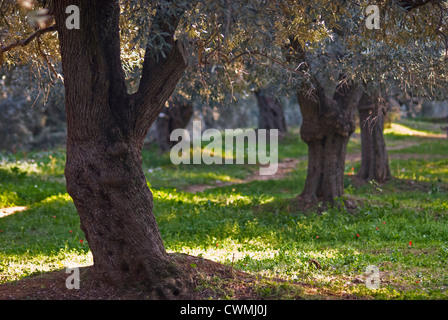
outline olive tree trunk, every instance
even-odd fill
[[[259,109],[259,129],[264,129],[268,130],[273,129],[278,129],[279,133],[283,134],[287,132],[287,127],[283,107],[280,103],[266,93],[265,90],[256,90],[255,93]]]
[[[304,190],[298,198],[306,203],[312,204],[319,201],[332,202],[335,198],[343,196],[344,186],[343,182],[346,152],[349,139],[355,128],[354,113],[362,92],[356,87],[346,87],[338,88],[331,99],[327,98],[323,89],[316,80],[316,89],[311,95],[302,90],[298,91],[298,100],[303,118],[302,125],[300,131],[302,140],[308,144],[308,164],[307,175]]]
[[[118,1],[60,0],[54,2],[54,10],[59,36],[64,77],[67,126],[67,157],[65,173],[68,193],[72,197],[80,217],[81,226],[93,254],[94,266],[94,278],[115,284],[128,284],[138,282],[154,284],[169,276],[173,271],[171,259],[165,250],[153,212],[153,198],[146,181],[142,168],[141,152],[145,136],[177,84],[186,67],[182,46],[173,39],[174,30],[180,17],[168,16],[157,13],[150,32],[165,32],[165,39],[171,46],[163,59],[160,55],[157,62],[149,47],[146,53],[139,90],[133,95],[128,94],[120,57],[119,16],[120,10]],[[67,29],[65,23],[67,6],[75,4],[80,8],[80,29]],[[173,27],[169,27],[166,18]]]
[[[384,128],[384,119],[387,111],[383,108],[379,108],[378,104],[372,102],[369,98],[363,97],[358,107],[358,111],[361,131],[361,166],[357,176],[358,179],[365,182],[367,181],[374,180],[380,183],[384,182],[390,179],[391,175],[385,141],[383,132]]]

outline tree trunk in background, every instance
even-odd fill
[[[287,127],[283,107],[281,104],[271,97],[263,90],[258,90],[254,92],[257,99],[259,110],[259,129],[264,129],[268,130],[273,129],[278,129],[280,133],[285,134],[287,131]]]
[[[302,91],[298,91],[298,102],[300,106],[303,118],[303,122],[300,131],[302,140],[306,142],[309,147],[307,176],[304,190],[298,198],[308,204],[313,204],[318,201],[331,202],[336,198],[342,196],[344,191],[343,179],[347,144],[351,135],[355,129],[354,113],[361,95],[361,90],[355,87],[338,88],[332,99],[327,99],[323,88],[316,81],[316,90],[311,96]]]
[[[206,105],[202,106],[201,114],[202,113],[204,128],[204,130],[217,127],[216,126],[215,123],[214,114],[213,116],[214,111],[214,107],[213,107]]]
[[[384,127],[384,119],[386,115],[386,110],[383,108],[379,108],[377,104],[373,102],[364,94],[358,107],[361,133],[361,167],[356,177],[362,181],[367,181],[374,180],[380,183],[384,182],[390,179],[391,175],[386,147],[383,133]]]
[[[168,107],[163,109],[156,121],[157,129],[157,134],[160,151],[163,152],[170,150],[177,142],[175,141],[170,141],[170,135],[173,130],[178,129],[185,128],[188,124],[190,120],[193,115],[193,108],[192,104],[181,100],[180,98],[171,97],[168,101]]]
[[[166,42],[172,44],[164,59],[159,57],[158,61],[146,52],[139,92],[128,95],[120,58],[119,17],[120,9],[118,1],[98,1],[80,0],[75,3],[80,8],[81,28],[70,30],[65,27],[65,8],[74,3],[70,0],[54,1],[54,11],[59,34],[64,79],[67,126],[67,158],[65,174],[68,192],[72,198],[80,216],[81,226],[92,252],[94,263],[94,279],[118,285],[123,284],[144,283],[151,286],[159,284],[174,273],[172,258],[166,253],[153,212],[153,199],[142,169],[141,151],[146,134],[172,93],[186,66],[182,48],[173,38],[174,31],[156,17],[150,32],[166,32]],[[177,288],[165,295],[178,295]],[[179,17],[171,17],[175,25]]]

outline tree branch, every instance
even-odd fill
[[[133,107],[135,111],[135,132],[137,136],[145,136],[148,128],[155,120],[161,111],[166,102],[171,95],[187,66],[187,62],[185,49],[182,43],[174,40],[174,34],[181,18],[186,8],[178,8],[175,3],[170,3],[173,7],[169,10],[160,6],[157,10],[148,35],[148,40],[158,35],[164,43],[157,43],[163,47],[159,50],[154,48],[153,43],[148,42],[145,54],[140,85],[138,91],[133,95],[132,100]]]
[[[303,75],[307,75],[307,74],[303,72],[298,70],[302,65],[303,64],[307,64],[306,62],[302,62],[294,69],[293,69],[289,67],[285,64],[275,58],[272,57],[264,53],[263,53],[256,50],[254,51],[246,51],[241,53],[229,60],[227,58],[227,63],[231,63],[237,59],[245,55],[259,55],[264,57],[281,66],[291,72]]]
[[[411,11],[411,10],[419,7],[424,5],[428,3],[437,3],[440,1],[436,0],[437,1],[431,0],[397,0],[398,5],[403,8],[407,11]]]
[[[64,81],[62,76],[56,72],[56,71],[53,66],[48,59],[48,58],[44,51],[42,50],[41,45],[40,36],[38,36],[37,39],[37,49],[40,54],[44,60],[47,64],[49,68],[57,78],[59,78],[62,82]]]
[[[46,33],[54,31],[57,31],[56,25],[52,25],[52,26],[42,29],[37,30],[37,31],[32,34],[27,38],[8,45],[6,46],[2,46],[0,52],[0,54],[11,50],[17,47],[22,47],[26,46],[32,41],[36,38]]]
[[[152,77],[157,76],[154,71],[159,66],[165,63],[171,51],[176,49],[174,43],[174,35],[181,17],[183,13],[168,15],[166,12],[166,8],[159,7],[153,20],[148,36],[148,42],[145,53],[139,92],[143,92],[147,89],[146,87],[152,83]],[[157,35],[162,39],[158,39],[163,43],[158,43],[162,48],[155,50],[152,42],[150,40],[151,38],[156,36]]]
[[[151,125],[156,119],[168,99],[172,94],[176,86],[184,72],[187,66],[185,58],[185,50],[181,42],[176,41],[165,59],[157,64],[152,65],[150,69],[147,69],[147,74],[142,79],[139,90],[132,96],[132,104],[135,111],[135,124],[134,128],[136,136],[142,137],[146,136],[147,131]]]

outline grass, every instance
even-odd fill
[[[346,195],[365,202],[358,210],[349,212],[342,208],[330,208],[319,214],[315,212],[300,213],[293,211],[290,200],[302,191],[306,172],[306,147],[294,129],[279,145],[279,159],[300,158],[297,168],[283,180],[257,181],[214,188],[195,194],[181,191],[182,187],[192,184],[216,184],[217,180],[229,182],[246,179],[257,167],[246,165],[170,165],[167,155],[159,155],[155,149],[144,150],[143,166],[155,198],[154,212],[167,250],[171,252],[181,252],[210,259],[268,279],[252,284],[258,297],[269,299],[293,299],[299,297],[318,299],[348,295],[364,299],[448,299],[448,199],[448,162],[439,156],[448,156],[448,141],[409,133],[424,130],[417,121],[401,122],[387,131],[386,138],[387,146],[401,140],[406,148],[391,150],[391,168],[395,179],[384,185],[369,184],[356,188],[351,184],[350,175],[346,176]],[[79,219],[70,197],[66,194],[63,177],[64,149],[33,153],[3,154],[0,170],[0,207],[20,205],[28,207],[27,211],[0,218],[0,283],[7,282],[73,265],[88,265],[92,263],[92,257],[79,225]],[[198,290],[205,288],[219,292],[220,296],[230,299],[234,297],[233,291],[224,289],[224,280],[217,278],[199,284]],[[379,268],[381,279],[380,289],[372,290],[366,287],[366,269],[369,265]],[[349,153],[359,152],[359,142],[354,137],[349,145]],[[346,173],[356,172],[360,162],[348,163]],[[309,263],[310,258],[319,261],[320,269]],[[400,159],[401,155],[416,156],[411,159]]]

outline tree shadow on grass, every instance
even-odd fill
[[[1,201],[4,202],[16,205],[26,206],[30,204],[38,202],[50,196],[66,192],[65,183],[47,179],[35,174],[28,174],[25,172],[14,172],[10,170],[0,169],[0,179],[1,183],[0,188],[0,196],[9,197],[12,199],[5,199]]]
[[[322,288],[318,288],[298,281],[291,282],[276,278],[268,278],[243,272],[235,269],[231,266],[225,265],[206,259],[184,254],[175,253],[171,255],[182,272],[180,274],[190,274],[192,285],[190,289],[185,295],[178,297],[173,296],[174,300],[218,300],[222,299],[243,300],[256,300],[263,299],[280,300],[285,298],[289,300],[316,299],[338,299],[359,300],[359,296],[348,294],[336,295]],[[158,300],[153,295],[153,291],[140,285],[120,287],[88,281],[94,266],[80,267],[80,284],[79,288],[68,289],[72,283],[71,274],[64,269],[25,278],[17,281],[0,284],[0,300]]]
[[[214,237],[220,242],[230,237],[243,242],[259,235],[271,223],[270,219],[255,215],[251,210],[252,204],[243,202],[244,198],[254,197],[270,183],[269,182],[254,182],[254,186],[243,186],[239,189],[216,190],[206,195],[196,195],[167,191],[155,198],[155,212],[163,238],[169,244],[203,246],[204,240]],[[285,297],[292,299],[312,298],[317,299],[354,299],[356,296],[333,296],[331,292],[315,288],[297,281],[291,283],[281,279],[265,278],[240,271],[230,265],[225,265],[202,258],[178,254],[174,254],[178,263],[186,270],[193,271],[195,284],[190,299],[214,299],[229,298],[238,300],[243,299],[281,299]],[[61,250],[88,250],[86,243],[80,244],[76,237],[68,231],[79,223],[74,206],[70,199],[56,199],[50,198],[34,207],[23,216],[9,217],[12,226],[17,227],[13,238],[21,245],[11,248],[11,255],[31,249],[25,256],[30,259]],[[151,293],[144,288],[117,288],[110,286],[94,286],[69,290],[65,287],[68,274],[62,269],[52,272],[47,272],[0,285],[0,299],[31,299],[98,300],[109,299],[120,300],[151,299]],[[243,200],[230,205],[221,202],[225,197],[234,193],[240,195]],[[26,228],[32,227],[41,236],[38,242],[32,244],[33,236],[27,236]],[[288,184],[284,182],[278,182],[269,190],[281,192]],[[257,226],[257,234],[249,222],[259,220],[263,226]],[[86,267],[82,269],[88,274],[92,267]],[[25,233],[18,231],[22,225],[25,229]],[[279,236],[283,230],[278,230]]]

